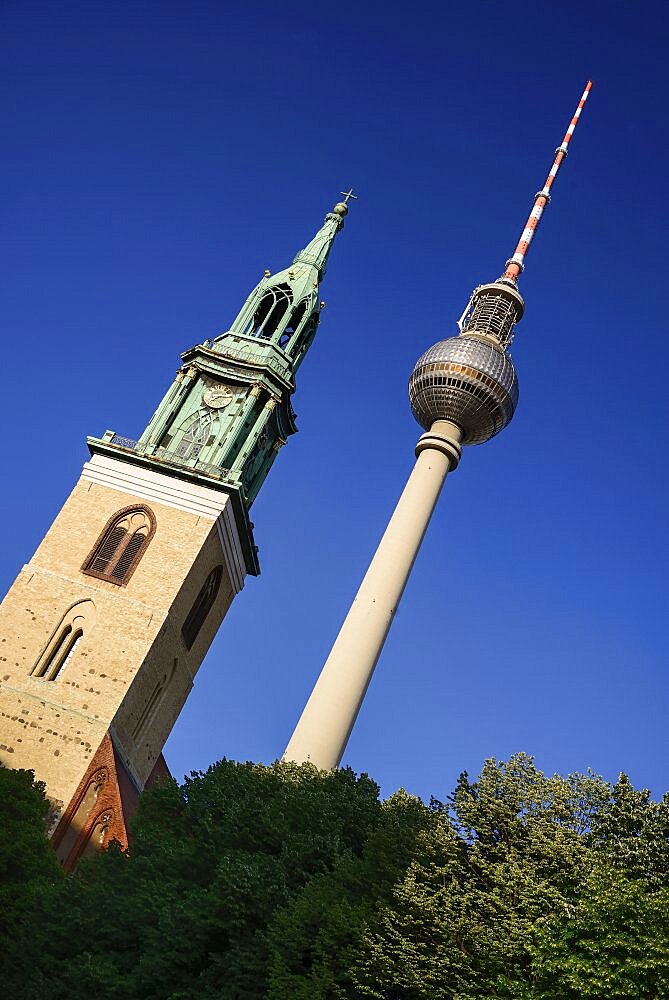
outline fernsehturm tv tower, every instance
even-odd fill
[[[459,322],[460,334],[433,345],[418,359],[408,384],[412,414],[426,431],[416,445],[416,463],[347,616],[285,752],[284,759],[299,762],[309,761],[323,769],[338,767],[446,476],[460,461],[462,445],[481,444],[500,432],[512,420],[518,397],[518,379],[509,352],[515,325],[523,316],[524,302],[516,284],[542,213],[550,201],[552,186],[593,83],[589,81],[555,158],[544,185],[537,195],[513,256],[506,263],[504,274],[496,281],[476,287]]]

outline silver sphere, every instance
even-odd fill
[[[349,210],[348,206],[344,202],[340,202],[335,205],[333,209],[333,213],[337,214],[343,217],[347,215]]]
[[[418,422],[428,431],[436,419],[448,420],[463,428],[463,444],[477,444],[485,442],[502,430],[512,419],[518,397],[518,381],[511,358],[492,338],[475,335],[462,335],[438,342],[426,351],[417,362],[409,382],[409,395],[412,412]]]

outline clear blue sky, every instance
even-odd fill
[[[323,291],[328,306],[294,398],[300,430],[281,454],[253,510],[263,571],[234,602],[166,749],[167,762],[177,776],[223,757],[269,761],[281,754],[410,469],[418,429],[408,409],[406,383],[415,359],[434,341],[450,335],[474,285],[498,277],[589,76],[596,82],[521,280],[528,308],[513,347],[522,392],[514,422],[498,439],[466,451],[459,470],[448,480],[344,760],[392,790],[401,785],[422,795],[447,795],[462,768],[476,774],[484,758],[526,750],[549,772],[593,768],[610,777],[623,770],[659,795],[667,781],[667,440],[666,125],[668,6],[664,3],[530,3],[306,4],[5,2],[0,4],[3,156],[0,165],[4,212],[2,322],[4,337],[2,590],[35,548],[80,473],[87,433],[138,436],[173,376],[182,350],[224,330],[265,267],[278,270],[311,236],[344,185],[360,194],[333,254]]]

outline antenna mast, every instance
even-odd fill
[[[524,259],[545,208],[550,202],[551,197],[550,190],[559,169],[568,152],[568,146],[592,86],[592,81],[588,81],[578,106],[568,128],[561,145],[556,148],[554,161],[542,189],[536,194],[534,204],[522,233],[514,254],[506,263],[506,269],[502,278],[511,281],[515,284],[519,275],[524,269]]]

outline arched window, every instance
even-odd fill
[[[198,595],[182,627],[182,636],[187,649],[191,649],[205,620],[209,613],[216,599],[222,578],[222,566],[217,566],[209,575]]]
[[[126,585],[144,553],[155,530],[155,517],[148,507],[138,505],[125,508],[114,515],[106,525],[95,546],[82,567],[84,573],[118,585]]]
[[[93,625],[95,618],[95,606],[91,600],[85,600],[73,605],[65,615],[54,632],[31,672],[32,676],[49,681],[53,681],[71,660],[86,631]]]
[[[287,346],[295,332],[297,331],[304,318],[308,302],[304,298],[295,308],[279,341],[279,344],[282,348]]]
[[[85,858],[90,858],[95,856],[104,846],[104,842],[114,819],[114,811],[110,807],[97,817],[95,821],[83,850],[81,856]]]
[[[132,735],[133,739],[137,739],[145,728],[149,726],[153,721],[162,698],[176,671],[178,661],[175,657],[170,668],[166,669],[163,675],[153,688],[152,692],[140,714],[133,730]]]
[[[67,861],[89,818],[109,777],[107,769],[101,767],[93,776],[85,790],[61,840],[56,846],[56,855],[63,864]]]
[[[197,412],[187,427],[174,451],[175,455],[186,460],[197,459],[204,446],[213,442],[212,434],[214,434],[219,420],[218,414],[208,410],[202,410]]]
[[[294,362],[295,368],[299,365],[311,345],[314,338],[319,321],[318,314],[312,314],[305,324],[298,341],[295,346],[297,349],[294,353],[295,360]]]
[[[288,284],[280,284],[271,287],[266,291],[260,301],[247,331],[248,334],[265,339],[270,339],[278,328],[292,302],[292,290]]]

